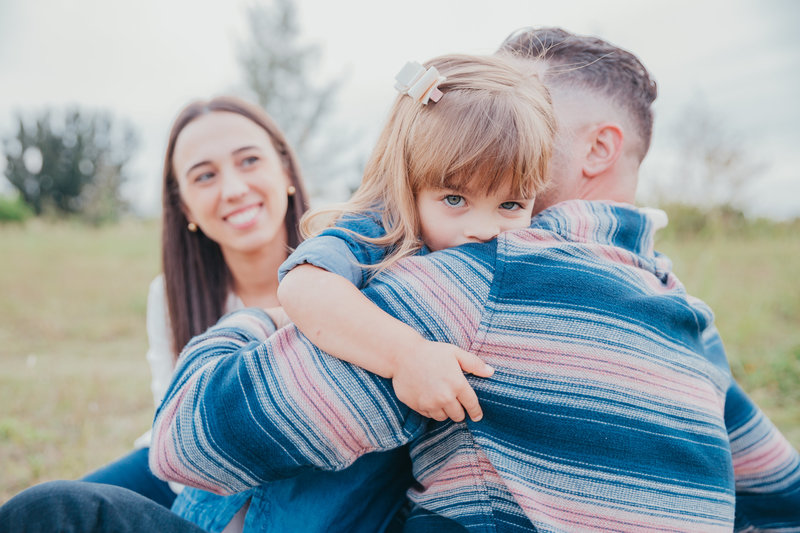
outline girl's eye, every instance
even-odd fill
[[[504,210],[512,210],[521,209],[522,205],[517,202],[512,201],[508,201],[500,204],[500,208]]]
[[[455,207],[463,205],[464,201],[463,197],[459,195],[448,195],[444,197],[444,201],[448,206]]]
[[[257,156],[250,156],[243,159],[241,164],[243,167],[247,167],[252,165],[256,163],[259,159]]]

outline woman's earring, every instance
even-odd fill
[[[187,226],[188,230],[193,233],[197,231],[198,228],[196,224],[192,222],[189,222]]]
[[[295,186],[291,185],[287,187],[287,194],[290,198],[292,196],[296,193],[296,189]]]

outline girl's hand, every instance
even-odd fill
[[[270,317],[274,323],[276,327],[276,329],[280,329],[285,326],[291,323],[291,321],[286,313],[284,312],[283,307],[277,306],[279,307],[265,308],[264,309]]]
[[[441,422],[449,418],[458,423],[465,419],[465,411],[472,421],[479,421],[483,415],[476,393],[468,383],[464,374],[466,372],[482,377],[490,377],[495,370],[473,354],[450,344],[423,340],[414,352],[400,355],[396,364],[396,370],[392,376],[392,383],[398,399],[420,414]]]

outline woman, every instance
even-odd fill
[[[190,104],[178,115],[170,134],[165,158],[163,193],[163,273],[151,285],[148,306],[149,361],[153,372],[153,392],[157,405],[167,389],[180,348],[226,313],[239,307],[277,307],[278,267],[299,242],[298,220],[308,206],[298,164],[282,133],[264,112],[243,101],[227,96]],[[404,494],[411,482],[407,451],[372,455],[339,472],[316,472],[263,486],[225,498],[187,486],[177,498],[169,485],[153,476],[148,467],[146,446],[90,475],[81,482],[69,481],[44,483],[21,493],[0,509],[0,531],[50,531],[56,526],[77,531],[107,531],[110,524],[119,531],[198,531],[197,525],[205,531],[383,531],[405,500]]]
[[[225,313],[241,307],[277,307],[277,268],[301,239],[298,228],[300,218],[307,208],[306,196],[297,161],[282,132],[264,111],[242,100],[230,97],[219,97],[206,102],[192,102],[180,112],[169,135],[163,173],[163,225],[162,248],[163,275],[156,278],[150,286],[147,311],[147,327],[150,346],[147,355],[152,375],[151,389],[157,407],[165,393],[180,349],[193,337],[215,323]],[[176,492],[165,482],[152,475],[147,465],[150,435],[149,431],[136,440],[137,450],[87,476],[82,480],[122,486],[140,493],[167,507],[172,505]]]

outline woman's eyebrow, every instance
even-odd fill
[[[204,160],[194,164],[185,171],[185,175],[186,173],[187,175],[195,169],[199,167],[200,167],[211,164],[212,163],[208,160]]]
[[[205,165],[211,164],[211,160],[203,160],[194,164],[186,170],[186,174],[190,173],[190,172],[196,168],[201,167]],[[249,145],[238,148],[232,152],[232,156],[240,153],[246,151],[253,149],[258,149],[258,147],[254,145]]]
[[[257,149],[258,147],[254,145],[249,145],[237,149],[232,152],[234,155],[239,153],[245,151],[253,149]]]

